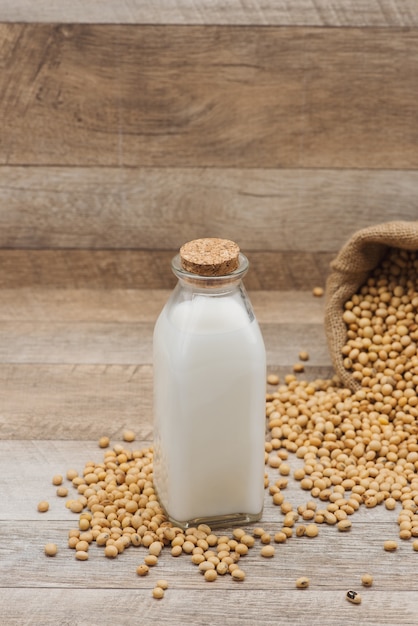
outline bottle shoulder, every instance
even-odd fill
[[[173,295],[166,304],[159,318],[161,324],[164,320],[179,330],[191,333],[209,333],[234,331],[248,326],[256,322],[254,313],[248,299],[239,290],[233,293],[211,296],[196,293],[183,298]]]

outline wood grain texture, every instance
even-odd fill
[[[134,573],[145,552],[129,549],[112,561],[93,545],[88,562],[80,563],[66,546],[68,531],[78,520],[55,494],[51,476],[104,457],[97,440],[105,434],[118,444],[126,428],[136,432],[135,449],[151,445],[153,432],[152,332],[155,320],[175,282],[169,261],[185,240],[212,235],[236,239],[251,261],[245,282],[266,342],[269,374],[288,375],[302,348],[311,354],[300,379],[332,378],[333,372],[323,332],[323,299],[313,298],[312,287],[325,284],[330,261],[355,229],[391,219],[417,220],[418,161],[416,77],[418,65],[418,4],[413,0],[292,0],[201,0],[46,1],[2,0],[0,12],[0,623],[13,626],[162,625],[246,626],[287,624],[297,626],[415,626],[418,612],[417,554],[409,541],[401,541],[397,553],[385,553],[382,541],[398,538],[397,513],[378,507],[356,512],[349,534],[322,525],[317,539],[294,538],[276,548],[274,560],[261,559],[258,546],[241,562],[247,576],[243,584],[221,577],[213,584],[205,583],[187,557],[174,559],[165,551],[146,579]],[[261,525],[272,534],[280,528],[284,517],[267,492]],[[291,476],[285,495],[296,507],[311,498]],[[160,577],[170,582],[163,602],[155,602],[150,591]],[[363,604],[354,607],[344,599],[349,587],[362,592]],[[55,541],[60,551],[54,559],[43,556],[43,545]],[[312,580],[308,590],[295,590],[295,580],[305,574]],[[368,571],[376,580],[372,589],[361,588],[360,579]],[[51,502],[48,514],[38,514],[36,504],[43,498]],[[302,463],[290,454],[292,471]],[[271,480],[278,478],[275,469],[266,469]]]
[[[61,289],[21,288],[19,289],[1,289],[0,322],[71,322],[93,322],[144,323],[153,324],[171,294],[171,290],[95,289]],[[309,324],[323,325],[324,305],[324,298],[313,297],[311,293],[291,291],[271,291],[253,290],[249,294],[258,321],[263,324],[301,324],[307,322],[306,307],[309,306]]]
[[[170,269],[171,259],[179,250],[74,250],[70,249],[52,250],[37,250],[0,249],[0,288],[11,289],[26,287],[62,288],[125,289],[171,289],[175,286],[176,280]],[[335,253],[319,252],[315,253],[299,252],[253,252],[249,255],[251,267],[246,279],[246,286],[251,289],[274,290],[310,290],[317,285],[324,285],[329,271],[329,263],[335,257]]]
[[[412,574],[416,559],[409,542],[402,542],[397,553],[389,554],[382,550],[382,539],[396,534],[396,512],[389,512],[382,507],[361,510],[354,514],[352,531],[344,534],[327,525],[321,526],[319,536],[313,540],[294,537],[276,548],[275,558],[268,560],[260,559],[258,545],[240,562],[248,577],[242,585],[224,577],[209,587],[187,557],[173,558],[164,550],[157,566],[146,578],[138,578],[134,572],[146,553],[143,548],[129,548],[114,561],[104,558],[102,549],[92,545],[89,561],[80,564],[66,545],[68,530],[75,527],[78,517],[65,508],[64,499],[56,497],[51,481],[53,475],[74,468],[81,472],[87,460],[101,461],[104,453],[94,442],[83,440],[67,442],[55,441],[14,442],[13,452],[8,441],[0,441],[0,467],[8,507],[0,512],[0,529],[7,541],[3,544],[0,583],[2,597],[26,598],[24,604],[12,615],[9,602],[1,602],[0,616],[9,624],[9,617],[17,619],[16,623],[61,623],[62,617],[71,607],[73,624],[79,624],[89,615],[89,624],[98,619],[110,624],[118,614],[118,623],[129,624],[137,616],[143,619],[149,611],[150,623],[173,624],[172,611],[184,623],[196,624],[196,606],[204,601],[205,611],[200,611],[199,624],[254,624],[257,608],[263,607],[262,624],[277,624],[277,612],[288,623],[305,625],[308,608],[316,607],[310,624],[335,625],[335,614],[347,624],[412,625],[416,606],[417,580]],[[348,587],[360,589],[359,581],[364,572],[373,572],[375,583],[372,589],[361,589],[364,602],[353,610],[344,597]],[[283,514],[271,502],[270,496],[266,493],[262,525],[266,532],[274,534],[281,525]],[[151,592],[156,580],[163,577],[169,581],[169,589],[162,603],[151,603]],[[295,504],[306,503],[308,495],[291,479],[285,497]],[[43,545],[53,540],[58,545],[58,554],[53,560],[43,556]],[[295,581],[301,574],[309,576],[312,582],[308,591],[295,590]],[[105,591],[107,600],[118,594],[119,601],[108,605],[104,616],[97,604]],[[36,505],[42,498],[51,502],[48,514],[37,514]],[[236,602],[245,592],[245,614],[238,610]],[[119,605],[121,596],[129,606],[127,613]],[[395,581],[402,581],[402,591],[394,589]],[[23,480],[20,489],[16,489],[17,475]],[[43,602],[51,602],[46,614],[42,607]],[[149,442],[141,441],[132,448],[147,446]],[[290,458],[292,468],[297,467],[296,458]]]
[[[418,112],[414,82],[418,59],[418,41],[414,29],[338,29],[298,27],[159,26],[2,24],[0,30],[2,71],[0,77],[2,133],[0,140],[0,163],[9,165],[140,166],[153,167],[358,168],[415,169],[418,165],[417,128]]]
[[[169,291],[77,290],[40,290],[33,288],[2,291],[0,314],[0,387],[4,394],[0,415],[0,437],[14,440],[18,438],[71,439],[76,431],[89,439],[98,439],[103,432],[116,436],[126,429],[141,423],[140,437],[150,439],[152,432],[152,335],[156,319],[168,296]],[[300,350],[307,350],[311,356],[302,376],[327,377],[332,375],[331,361],[325,342],[323,323],[323,300],[313,297],[310,292],[255,292],[249,293],[265,339],[269,370],[282,376],[291,372]]]
[[[123,429],[134,428],[142,439],[150,439],[152,435],[152,369],[150,365],[136,366],[109,365],[105,363],[98,365],[79,365],[75,363],[66,365],[24,364],[15,365],[7,364],[0,365],[0,382],[3,396],[0,417],[0,439],[72,439],[76,429],[79,437],[96,440],[104,433],[114,437],[121,436]]]
[[[332,626],[339,624],[375,626],[413,626],[417,607],[416,554],[408,541],[402,542],[396,554],[383,552],[383,540],[397,537],[396,511],[390,513],[383,506],[354,513],[351,533],[339,533],[334,526],[321,526],[319,536],[313,540],[295,537],[278,547],[274,559],[263,560],[257,546],[241,562],[247,576],[243,584],[219,577],[215,584],[207,584],[186,556],[175,559],[165,551],[146,579],[135,574],[145,550],[131,548],[114,560],[105,559],[98,546],[92,546],[88,562],[78,562],[67,546],[68,531],[77,525],[77,518],[55,494],[52,477],[73,467],[80,473],[88,460],[101,461],[105,452],[98,447],[98,438],[107,433],[113,445],[121,442],[124,428],[135,430],[137,439],[126,447],[144,448],[152,442],[152,367],[149,343],[152,321],[169,292],[95,289],[42,289],[32,288],[0,290],[0,314],[3,356],[13,362],[0,364],[0,466],[2,505],[0,511],[1,562],[0,573],[0,622],[14,625],[67,624],[72,626],[143,623],[172,625],[200,623],[209,626],[289,623],[304,626],[308,614],[311,625]],[[321,336],[323,300],[312,297],[311,292],[283,292],[255,291],[250,294],[263,327],[266,331],[270,370],[284,377],[293,361],[293,352],[305,332],[320,350],[325,350]],[[262,526],[272,534],[280,528],[284,517],[266,492]],[[332,367],[321,364],[319,356],[306,345],[302,346],[312,352],[304,374],[298,375],[308,380],[332,376]],[[132,348],[118,340],[128,336],[143,356],[143,365],[113,364],[114,356]],[[296,507],[311,498],[291,476],[285,495]],[[170,585],[162,602],[153,601],[151,591],[157,579],[166,578]],[[362,590],[363,604],[353,607],[344,599],[348,588]],[[43,547],[49,540],[57,543],[59,552],[54,559],[43,556]],[[360,577],[370,570],[376,582],[371,589],[360,589]],[[311,577],[309,590],[295,590],[295,579],[302,575]],[[51,506],[47,514],[37,513],[37,502],[47,498]],[[293,471],[302,462],[291,454],[289,462]],[[89,365],[94,341],[98,362]],[[52,354],[69,363],[49,363]],[[267,469],[271,481],[277,478],[276,470]],[[36,357],[35,363],[16,361]]]
[[[35,3],[28,0],[3,0],[0,10],[0,21],[25,22],[60,22],[148,24],[207,24],[282,25],[345,26],[418,26],[418,9],[414,0],[351,0],[331,3],[327,0],[273,0],[261,2],[260,0],[230,0],[226,3],[221,0],[160,0],[156,2],[148,2],[144,0],[109,0],[105,3],[94,1],[85,2],[81,0],[56,0],[52,3],[47,0],[39,0]]]
[[[155,322],[169,295],[169,291],[161,291],[87,290],[83,291],[41,290],[33,289],[5,290],[0,315],[0,363],[4,364],[85,365],[146,365],[152,363],[152,335]],[[254,292],[254,308],[265,340],[268,363],[291,368],[297,360],[300,349],[309,350],[316,366],[330,366],[331,362],[326,346],[323,323],[323,299],[315,298],[310,292],[292,293]],[[306,314],[307,305],[310,309],[309,319]]]
[[[417,193],[418,171],[334,170],[294,170],[166,168],[150,169],[26,167],[0,167],[0,248],[143,249],[178,249],[184,242],[204,236],[218,236],[236,240],[243,250],[322,252],[336,252],[357,229],[394,219],[414,220],[418,217]]]
[[[0,383],[3,394],[0,417],[0,438],[9,440],[52,439],[73,440],[75,431],[79,437],[95,441],[103,434],[120,439],[124,429],[133,429],[142,441],[152,438],[152,369],[150,365],[130,366],[126,365],[30,364],[0,364]],[[304,373],[297,376],[302,379],[331,378],[333,371],[331,365],[317,366],[311,356],[311,364],[307,364]],[[280,366],[271,364],[268,371],[277,374],[283,380],[285,375],[291,373],[291,365]]]
[[[203,596],[202,588],[168,591],[163,601],[157,604],[151,595],[151,584],[146,590],[112,589],[63,589],[59,588],[27,589],[2,589],[0,598],[2,602],[0,617],[13,626],[19,626],[23,623],[32,625],[41,623],[47,626],[54,626],[58,623],[82,626],[84,616],[88,615],[91,626],[113,625],[115,621],[123,626],[132,625],[132,619],[141,620],[145,615],[151,625],[173,626],[173,616],[181,616],[182,624],[196,626],[196,614],[202,626],[216,626],[221,624],[229,626],[252,626],[256,623],[261,623],[265,626],[277,626],[279,617],[294,626],[306,626],[306,615],[312,626],[335,626],[335,610],[345,626],[406,626],[414,626],[416,614],[416,592],[402,591],[394,597],[385,591],[374,592],[374,600],[362,605],[354,611],[351,605],[342,598],[346,592],[340,588],[338,602],[336,589],[304,592],[291,588],[290,584],[284,589],[278,586],[277,580],[272,580],[268,589],[251,592],[245,584],[232,590],[218,586]],[[78,566],[74,579],[78,579],[81,570]],[[375,621],[377,611],[379,622]]]
[[[96,365],[104,362],[114,365],[143,365],[150,362],[152,355],[152,336],[154,324],[109,322],[105,323],[97,322],[91,323],[21,322],[16,326],[16,322],[2,322],[0,332],[0,363],[29,364],[43,363],[50,364],[71,364]],[[267,347],[268,362],[291,367],[298,359],[299,350],[308,349],[314,355],[318,365],[330,366],[330,359],[325,343],[325,335],[322,326],[305,323],[292,323],[284,330],[268,324],[260,324]],[[292,339],[287,341],[284,348],[284,334],[288,335],[291,330]]]

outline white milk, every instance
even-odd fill
[[[183,525],[204,518],[222,518],[233,515],[237,521],[259,519],[263,508],[264,480],[265,400],[266,363],[264,343],[256,320],[246,307],[250,306],[240,290],[236,288],[233,293],[214,296],[194,295],[192,299],[179,302],[175,292],[158,319],[154,334],[154,379],[155,399],[154,480],[159,498],[171,519]]]

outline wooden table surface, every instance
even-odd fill
[[[65,499],[56,497],[51,478],[72,468],[81,471],[88,460],[100,461],[104,455],[97,442],[101,434],[110,436],[112,445],[121,441],[124,428],[134,429],[137,439],[129,448],[141,448],[150,444],[152,437],[152,371],[151,352],[153,324],[169,293],[165,290],[60,289],[28,287],[0,291],[0,470],[1,496],[0,519],[0,620],[2,624],[90,624],[184,624],[231,625],[244,624],[397,625],[416,624],[418,604],[418,553],[413,551],[411,541],[402,541],[396,553],[383,551],[383,540],[397,538],[396,513],[381,507],[354,513],[352,531],[343,534],[331,526],[321,525],[319,537],[312,539],[292,537],[286,544],[277,545],[274,559],[262,559],[257,546],[241,561],[247,579],[239,584],[227,576],[207,584],[186,555],[175,558],[165,549],[157,566],[144,579],[135,575],[146,549],[131,547],[114,560],[106,559],[96,545],[91,548],[89,561],[79,562],[67,545],[68,530],[77,526],[78,517],[65,507]],[[250,291],[250,295],[265,338],[270,373],[288,374],[301,348],[309,351],[310,359],[303,377],[309,380],[332,375],[323,327],[323,298],[315,298],[310,291]],[[259,525],[274,534],[281,526],[282,515],[266,492],[264,515]],[[307,502],[307,495],[292,478],[285,495],[295,506]],[[163,600],[155,600],[151,594],[156,580],[163,578],[170,583]],[[352,605],[344,598],[348,589],[360,590],[363,600],[360,605]],[[53,558],[44,557],[44,544],[55,541],[59,553]],[[360,586],[361,575],[371,572],[375,583],[369,590]],[[304,574],[311,580],[309,589],[295,589],[295,580]],[[37,503],[45,498],[51,504],[48,513],[37,513]],[[299,460],[289,459],[294,469]]]
[[[86,2],[79,0],[0,0],[0,625],[240,625],[410,625],[418,623],[418,554],[406,540],[395,553],[384,553],[383,540],[398,538],[397,514],[380,507],[355,513],[349,534],[322,525],[317,539],[293,538],[276,548],[275,558],[263,561],[256,547],[242,560],[247,579],[241,584],[226,576],[207,584],[186,557],[174,558],[165,550],[156,568],[144,579],[135,574],[145,550],[132,548],[110,561],[93,545],[88,562],[77,562],[67,544],[67,531],[78,523],[51,483],[53,475],[104,457],[97,440],[104,434],[119,444],[124,428],[136,431],[135,447],[144,447],[152,442],[152,329],[173,282],[168,260],[186,240],[204,236],[233,238],[250,258],[251,268],[246,281],[265,338],[270,372],[288,373],[302,348],[312,355],[301,378],[311,379],[333,375],[323,327],[323,300],[312,297],[312,286],[324,283],[330,260],[355,230],[384,221],[417,219],[418,162],[416,81],[418,54],[418,3],[414,0],[291,0],[183,0]],[[270,533],[281,527],[283,517],[266,492],[263,526]],[[295,506],[305,503],[309,495],[291,480],[287,497]],[[161,602],[152,598],[152,588],[159,577],[167,579],[170,586]],[[362,591],[362,605],[350,605],[344,597],[349,588]],[[55,542],[60,550],[54,559],[43,555],[44,543]],[[296,590],[294,581],[303,574],[311,577],[310,589]],[[374,587],[363,590],[359,580],[366,571],[374,575]],[[41,498],[51,502],[48,513],[36,512]]]

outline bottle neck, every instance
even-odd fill
[[[212,293],[229,291],[235,289],[239,286],[249,267],[249,263],[247,257],[241,253],[239,255],[239,263],[237,269],[228,274],[217,276],[204,276],[186,271],[182,266],[179,254],[174,257],[171,264],[172,270],[182,284],[200,291],[207,291]]]

